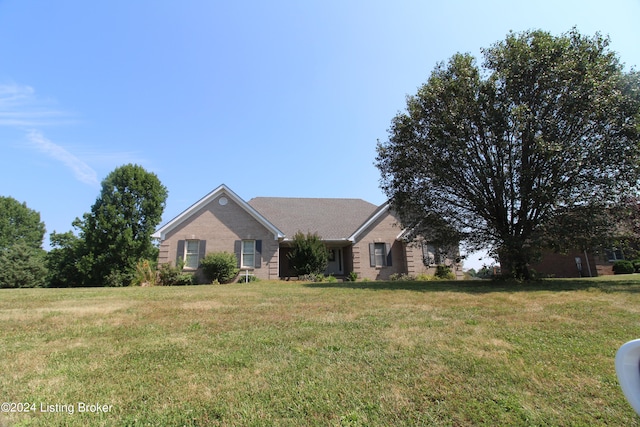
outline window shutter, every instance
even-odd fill
[[[386,261],[386,266],[392,266],[392,245],[388,243],[385,243]]]
[[[199,243],[199,261],[203,259],[205,257],[206,253],[206,240],[200,240]]]
[[[375,257],[375,245],[374,243],[370,243],[369,245],[370,259],[370,265],[371,267],[375,267],[376,266]]]
[[[241,268],[241,254],[242,242],[241,240],[238,240],[234,241],[234,254],[236,255],[237,261],[237,268]]]
[[[185,241],[186,240],[179,240],[177,244],[176,261],[175,266],[176,264],[176,267],[180,265],[180,263],[184,261]]]
[[[259,268],[261,267],[262,259],[261,255],[262,247],[262,241],[260,240],[256,240],[255,243],[254,267],[255,268]]]

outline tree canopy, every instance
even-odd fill
[[[557,37],[541,30],[512,34],[483,51],[484,61],[481,69],[470,54],[456,54],[446,63],[439,64],[414,96],[407,96],[407,109],[393,118],[387,142],[378,142],[376,164],[382,174],[381,186],[400,216],[403,225],[414,233],[445,242],[464,241],[470,250],[491,248],[504,269],[522,278],[529,278],[528,264],[543,247],[566,248],[573,246],[587,247],[610,232],[612,224],[606,218],[612,207],[638,190],[640,150],[640,72],[625,71],[616,54],[609,49],[609,39],[598,34],[592,37],[583,36],[574,30]]]
[[[156,175],[146,171],[142,166],[129,164],[114,169],[103,181],[101,192],[89,213],[85,213],[82,219],[77,218],[72,225],[80,231],[77,240],[71,233],[54,234],[51,242],[59,246],[50,252],[49,260],[52,264],[50,268],[66,276],[51,279],[59,286],[71,285],[88,286],[116,286],[130,284],[137,262],[144,259],[156,259],[157,249],[150,238],[161,219],[168,192]],[[68,263],[73,264],[73,271],[69,271]]]
[[[41,220],[39,212],[27,207],[26,203],[22,203],[11,197],[0,197],[0,288],[35,287],[44,285],[47,273],[44,261],[45,252],[42,248],[45,226]]]
[[[39,212],[28,208],[26,203],[21,203],[17,200],[11,197],[0,196],[0,249],[7,248],[14,244],[19,242],[33,249],[41,248],[45,231],[45,225],[41,220]]]

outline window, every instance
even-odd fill
[[[188,240],[185,242],[185,246],[184,259],[185,263],[184,267],[190,269],[197,269],[199,264],[199,256],[200,240]]]
[[[185,270],[195,270],[199,267],[200,261],[204,256],[206,252],[206,240],[191,239],[189,240],[178,240],[177,245],[175,264],[177,266],[182,265]]]
[[[423,257],[423,261],[424,265],[428,267],[434,265],[440,264],[441,260],[440,259],[440,249],[436,247],[432,244],[426,242],[422,244]]]
[[[624,260],[624,258],[623,254],[621,250],[616,248],[609,248],[604,250],[608,261],[610,262],[614,262],[620,260]]]
[[[384,243],[376,243],[375,242],[374,247],[375,266],[384,266],[385,264],[385,252]]]
[[[241,268],[251,268],[255,267],[255,240],[243,240],[241,248]]]
[[[392,265],[391,252],[391,245],[384,243],[369,243],[370,261],[370,267],[383,267]]]

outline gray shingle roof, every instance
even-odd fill
[[[288,240],[298,231],[316,233],[324,240],[334,240],[347,239],[375,212],[378,207],[361,199],[317,198],[256,197],[250,200],[247,203],[285,234]]]

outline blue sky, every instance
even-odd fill
[[[405,107],[405,97],[424,83],[436,64],[461,51],[480,57],[480,49],[503,39],[510,30],[542,29],[560,35],[575,26],[584,34],[600,33],[611,36],[611,47],[628,67],[640,65],[640,0],[578,1],[332,1],[162,1],[158,0],[64,1],[0,0],[0,195],[11,196],[40,212],[48,232],[70,230],[73,219],[89,211],[99,193],[99,182],[117,166],[134,162],[157,174],[170,193],[163,221],[169,220],[223,182],[246,200],[258,196],[317,197],[358,197],[379,205],[385,201],[374,164],[376,140],[385,140],[391,118]],[[465,265],[476,267],[481,264],[474,255]]]

